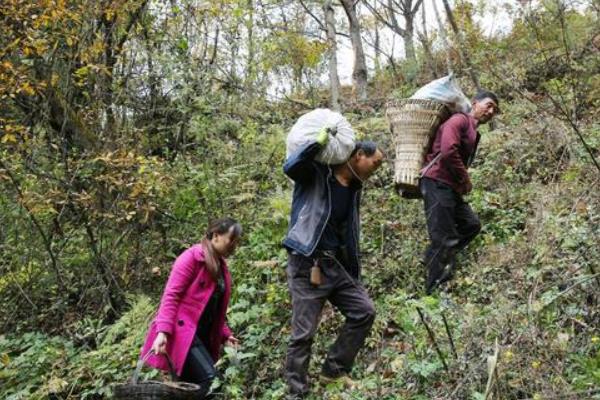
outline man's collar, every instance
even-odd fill
[[[467,115],[472,125],[476,128],[478,128],[479,122],[474,116],[469,113]]]
[[[350,182],[350,183],[349,187],[355,190],[358,190],[362,188],[363,184],[357,179],[353,177],[353,178]],[[340,167],[344,168],[345,164],[340,164],[334,166],[328,165],[329,170],[330,168],[331,174],[331,179],[337,179],[335,176],[335,171],[336,167]]]

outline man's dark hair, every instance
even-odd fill
[[[377,149],[378,149],[376,144],[372,141],[359,141],[355,143],[355,145],[354,149],[351,154],[351,157],[355,155],[360,149],[364,152],[366,156],[370,157],[376,153]]]
[[[484,99],[488,98],[494,101],[499,108],[500,103],[496,94],[490,91],[485,90],[481,89],[483,90],[479,90],[473,98],[473,100],[480,101],[484,100]]]

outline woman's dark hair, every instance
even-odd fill
[[[218,256],[215,252],[211,242],[212,237],[216,234],[222,235],[230,231],[233,239],[238,238],[242,235],[242,226],[235,220],[228,217],[223,218],[215,219],[210,222],[205,235],[201,243],[204,249],[205,257],[205,264],[211,276],[215,281],[218,280],[220,273],[220,261]]]
[[[359,141],[355,143],[355,145],[354,149],[351,154],[350,157],[354,156],[359,150],[362,150],[365,154],[365,155],[369,157],[373,155],[374,155],[377,150],[377,145],[372,141]]]

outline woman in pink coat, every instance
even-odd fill
[[[215,374],[214,364],[218,359],[222,344],[237,346],[238,341],[232,334],[226,323],[226,313],[231,291],[231,280],[225,259],[234,253],[242,232],[241,224],[230,218],[223,218],[211,222],[204,238],[201,242],[184,251],[175,261],[165,288],[157,314],[151,325],[142,350],[142,357],[153,351],[146,363],[154,367],[165,370],[169,369],[165,354],[170,356],[176,374],[184,381],[201,384],[207,391]]]

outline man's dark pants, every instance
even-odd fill
[[[424,205],[428,231],[431,242],[425,253],[425,263],[428,268],[428,275],[426,285],[427,293],[431,292],[438,284],[450,278],[455,261],[455,254],[472,241],[481,230],[481,224],[477,216],[469,205],[463,199],[461,195],[456,192],[449,186],[441,182],[428,178],[421,178],[420,187],[424,200]]]
[[[309,390],[307,375],[311,352],[311,347],[320,319],[322,309],[327,300],[345,316],[346,320],[336,341],[330,348],[321,372],[328,377],[336,377],[350,372],[357,353],[363,345],[375,318],[375,307],[363,286],[351,277],[342,267],[331,260],[321,261],[324,283],[316,288],[310,282],[310,271],[312,260],[301,255],[289,254],[288,259],[287,271],[288,285],[292,300],[292,332],[287,354],[286,367],[286,377],[291,395],[305,396]]]

